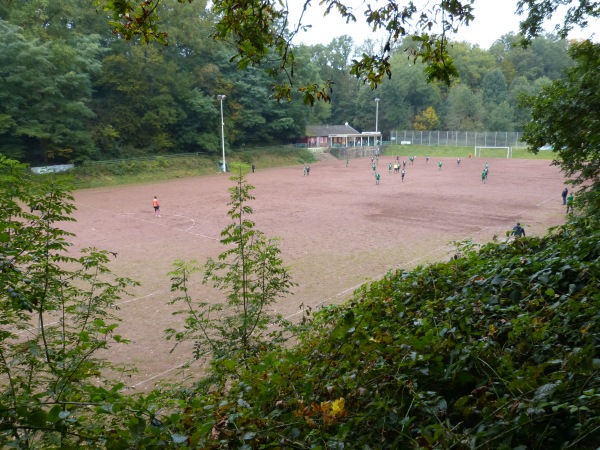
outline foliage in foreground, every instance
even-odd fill
[[[177,429],[184,448],[450,448],[465,449],[562,448],[593,449],[600,440],[600,356],[599,351],[600,287],[599,280],[600,234],[597,220],[582,219],[555,230],[545,238],[525,238],[509,244],[488,244],[477,252],[467,242],[458,247],[464,254],[448,262],[421,267],[409,272],[398,271],[356,292],[353,301],[343,307],[330,307],[318,314],[311,332],[306,334],[296,348],[266,353],[232,385],[213,390],[209,395],[197,390],[182,400],[182,411],[164,429]]]
[[[218,377],[229,378],[267,348],[276,348],[284,342],[283,331],[286,327],[284,319],[271,311],[272,305],[290,293],[290,288],[294,286],[287,268],[283,266],[277,239],[268,237],[256,228],[250,216],[253,212],[250,202],[255,198],[250,193],[255,187],[247,182],[246,176],[250,168],[243,164],[234,164],[231,179],[235,184],[229,189],[230,197],[228,216],[232,220],[221,232],[221,243],[226,249],[215,259],[209,258],[204,266],[203,284],[210,284],[224,295],[223,300],[204,301],[196,299],[191,288],[194,273],[201,271],[195,261],[188,262],[177,260],[171,273],[171,291],[178,294],[170,303],[184,306],[173,314],[184,317],[182,330],[171,328],[166,331],[167,339],[172,339],[178,343],[191,340],[194,344],[193,356],[195,360],[210,359],[213,368],[212,373]]]
[[[108,268],[109,252],[91,248],[83,249],[79,258],[69,254],[71,234],[59,228],[63,222],[75,220],[69,217],[74,208],[68,187],[58,181],[32,182],[25,166],[0,155],[0,441],[0,448],[66,448],[83,437],[97,439],[105,433],[90,412],[103,407],[121,395],[122,384],[107,379],[103,373],[116,368],[98,356],[99,351],[109,348],[111,344],[127,342],[116,331],[118,320],[112,311],[117,308],[116,302],[134,282],[130,279],[115,277]]]
[[[567,70],[565,79],[555,81],[550,85],[543,88],[541,94],[525,99],[525,104],[532,108],[532,120],[527,124],[523,138],[534,150],[548,144],[552,146],[556,159],[555,164],[559,166],[566,176],[572,179],[575,186],[580,186],[584,190],[591,186],[597,191],[600,178],[600,92],[598,88],[600,81],[600,44],[585,41],[574,45],[568,50],[577,65]]]

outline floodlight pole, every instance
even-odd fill
[[[378,131],[378,107],[380,100],[379,98],[375,98],[376,106],[376,114],[375,131],[377,133]],[[375,136],[376,141],[377,139],[377,134]]]
[[[221,127],[222,149],[222,168],[223,172],[227,171],[226,167],[225,152],[224,131],[223,105],[223,102],[226,97],[225,95],[217,95],[217,99],[220,100],[221,123]]]

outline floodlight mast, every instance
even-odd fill
[[[376,108],[376,112],[375,131],[375,145],[377,145],[378,139],[377,141],[378,131],[378,108],[380,100],[379,98],[375,98]]]
[[[378,107],[380,100],[379,98],[375,98],[376,106],[376,117],[375,128],[375,132],[378,132]]]
[[[225,151],[224,132],[224,128],[223,107],[223,102],[226,97],[225,95],[217,95],[217,99],[220,100],[221,123],[221,127],[222,149],[222,171],[226,173],[227,169],[225,157]]]

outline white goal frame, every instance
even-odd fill
[[[474,151],[475,158],[476,157],[481,157],[481,149],[499,150],[501,149],[506,151],[506,158],[508,159],[512,158],[512,147],[494,146],[475,146]]]

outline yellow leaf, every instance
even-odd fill
[[[332,414],[337,417],[338,417],[344,414],[345,403],[345,399],[343,397],[341,398],[333,401],[332,408]]]

